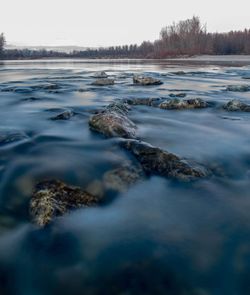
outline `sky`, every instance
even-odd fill
[[[249,0],[130,0],[17,0],[1,0],[0,32],[4,32],[7,40],[7,44],[24,45],[42,45],[49,46],[74,45],[91,47],[130,44],[140,44],[143,40],[148,40],[152,41],[158,39],[161,28],[174,22],[190,18],[194,15],[199,16],[202,22],[207,24],[208,31],[215,32],[215,31],[222,32],[247,28],[250,28],[250,20],[249,16],[250,6]]]

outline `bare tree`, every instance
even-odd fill
[[[5,44],[6,40],[5,42],[5,37],[3,33],[1,33],[0,36],[0,58],[2,56]]]

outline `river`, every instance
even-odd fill
[[[124,295],[154,294],[187,295],[250,295],[250,112],[228,112],[221,106],[234,98],[250,104],[250,92],[226,91],[227,85],[250,85],[250,58],[221,60],[211,59],[182,61],[88,60],[68,60],[4,61],[0,65],[0,293],[23,295],[77,294]],[[89,129],[88,120],[93,113],[113,101],[125,98],[167,97],[171,94],[184,93],[191,98],[198,97],[212,104],[210,108],[190,110],[166,110],[145,106],[133,106],[128,117],[137,124],[139,137],[149,143],[185,158],[191,159],[214,169],[213,176],[189,183],[179,183],[157,176],[152,176],[138,182],[123,193],[103,196],[103,204],[97,207],[77,210],[58,219],[49,227],[40,229],[32,224],[29,213],[29,201],[36,183],[44,179],[59,179],[69,184],[95,190],[93,183],[98,183],[106,171],[119,167],[120,163],[132,158],[129,154],[116,145],[116,139],[107,139]],[[132,85],[133,74],[148,75],[163,81],[162,85],[145,87]],[[104,71],[115,80],[115,85],[101,87],[90,85],[94,81],[93,74],[98,71]],[[76,115],[68,120],[49,120],[65,110],[72,110]]]

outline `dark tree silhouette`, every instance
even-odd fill
[[[3,53],[5,42],[5,37],[3,33],[1,33],[0,36],[0,57],[4,56],[3,55]]]

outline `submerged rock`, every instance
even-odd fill
[[[32,86],[32,89],[37,90],[55,90],[59,89],[59,85],[54,83],[40,83],[42,84],[37,84]]]
[[[27,94],[32,92],[33,91],[32,88],[29,87],[9,86],[7,87],[5,87],[0,90],[3,92],[13,92],[23,94]]]
[[[126,104],[120,103],[113,103],[108,106],[101,112],[97,114],[92,116],[89,121],[89,125],[92,130],[100,133],[108,137],[115,137],[132,138],[136,138],[136,125],[126,116],[128,109]]]
[[[183,181],[189,181],[198,178],[205,177],[209,175],[209,173],[206,169],[195,163],[192,163],[180,158],[173,154],[166,151],[162,150],[147,143],[137,140],[127,140],[122,143],[122,146],[131,152],[140,163],[145,172],[150,175],[153,174],[159,175],[164,177],[177,179]]]
[[[161,80],[150,77],[140,76],[134,76],[133,79],[133,83],[137,85],[147,86],[154,85],[160,85],[164,83]]]
[[[227,91],[240,92],[245,92],[250,91],[250,86],[246,85],[230,85],[229,86],[228,85],[226,89]]]
[[[168,95],[170,96],[168,97],[175,98],[182,98],[186,97],[186,93],[175,93],[177,94],[172,93]]]
[[[105,73],[107,72],[102,71],[94,73],[93,77],[99,79],[106,78],[109,76]]]
[[[141,167],[130,164],[127,164],[107,172],[104,174],[103,181],[105,189],[111,190],[119,192],[125,192],[129,187],[130,186],[134,184],[141,179],[144,175],[144,173]]]
[[[168,99],[162,102],[159,106],[162,109],[189,109],[204,108],[208,107],[208,103],[203,100],[199,98],[189,99],[182,100],[177,98],[173,99]]]
[[[0,146],[9,144],[20,141],[24,140],[29,138],[28,135],[23,132],[10,132],[2,133],[1,131],[0,136]]]
[[[114,79],[104,78],[102,79],[98,79],[95,81],[91,83],[91,85],[98,86],[105,86],[114,85]]]
[[[69,186],[62,182],[57,180],[51,180],[49,181],[44,181],[37,184],[33,193],[30,203],[30,213],[34,223],[40,226],[44,226],[50,223],[55,217],[60,216],[64,214],[73,209],[77,209],[77,208],[93,206],[97,204],[98,200],[96,197],[84,191],[78,187]]]
[[[224,109],[228,111],[237,111],[250,112],[250,105],[242,102],[239,100],[238,100],[234,99],[236,100],[232,100],[227,103],[223,106]]]
[[[170,74],[175,75],[179,75],[177,76],[181,75],[179,76],[183,75],[186,75],[187,73],[183,71],[178,71],[174,72],[170,72]]]
[[[161,98],[132,98],[128,99],[124,99],[123,102],[128,104],[129,105],[139,105],[154,106],[158,106],[163,99]]]
[[[71,110],[67,110],[55,116],[51,117],[51,120],[68,120],[76,114]]]

